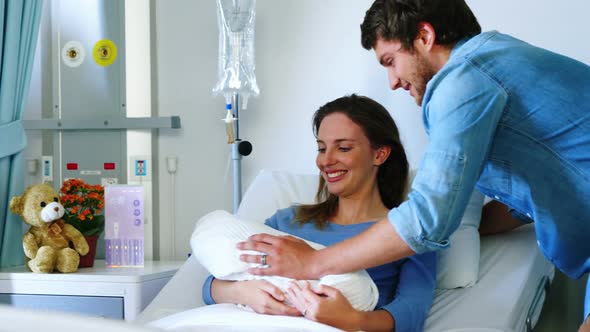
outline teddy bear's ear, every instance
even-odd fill
[[[21,197],[22,196],[13,196],[11,200],[9,205],[10,211],[14,214],[18,215],[22,215],[23,209],[23,203]]]

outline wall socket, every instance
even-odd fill
[[[118,184],[118,178],[101,178],[101,184],[102,186],[113,185]]]
[[[53,160],[53,156],[42,156],[42,179],[43,183],[52,182],[53,182],[53,167],[54,169]]]

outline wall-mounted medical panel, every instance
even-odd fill
[[[94,119],[98,117],[125,117],[125,80],[124,1],[116,0],[52,0],[54,13],[52,17],[54,21],[55,54],[60,56],[55,60],[57,73],[54,77],[57,81],[55,95],[56,106],[62,119]],[[78,59],[79,65],[71,66],[72,59]],[[80,45],[81,49],[71,46],[72,41]]]
[[[52,52],[55,56],[53,60],[53,94],[54,120],[61,122],[90,121],[105,122],[99,119],[125,119],[125,84],[124,1],[114,0],[52,0]],[[53,153],[54,157],[54,183],[57,188],[65,179],[74,177],[83,179],[91,184],[122,183],[126,182],[126,130],[83,130],[56,131],[54,135]]]
[[[74,178],[81,178],[92,184],[100,184],[104,185],[109,184],[124,183],[121,179],[125,178],[124,168],[126,169],[125,163],[121,162],[121,156],[124,155],[125,143],[123,135],[118,131],[105,131],[101,130],[85,131],[65,131],[61,132],[62,166],[63,179]],[[90,145],[80,144],[80,142],[93,143]]]
[[[125,1],[115,0],[51,0],[52,70],[52,120],[56,120],[60,123],[93,121],[104,123],[105,119],[122,119],[126,118],[125,95]],[[53,156],[53,184],[57,190],[66,178],[80,178],[91,184],[126,183],[127,166],[126,161],[126,130],[110,130],[75,128],[54,131],[52,150],[44,153]],[[104,258],[104,241],[100,239],[97,246],[97,258]]]

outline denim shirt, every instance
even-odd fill
[[[540,250],[556,267],[571,277],[578,278],[590,269],[590,67],[580,62],[531,45],[509,36],[491,31],[460,42],[453,48],[448,63],[428,82],[422,106],[423,119],[430,141],[409,194],[409,200],[389,213],[388,218],[405,242],[418,254],[449,246],[449,236],[457,229],[471,193],[475,187],[484,194],[507,205],[516,217],[526,222],[534,222]]]

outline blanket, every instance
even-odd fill
[[[245,240],[253,234],[264,233],[280,236],[289,235],[258,222],[242,220],[225,211],[214,211],[201,218],[196,224],[191,239],[192,252],[195,257],[214,277],[223,280],[232,280],[236,281],[261,279],[266,280],[284,291],[288,288],[288,283],[291,279],[278,276],[256,276],[248,273],[247,269],[258,265],[242,262],[239,258],[240,254],[263,254],[259,252],[247,251],[241,251],[236,248],[237,243]],[[312,288],[320,284],[338,288],[356,310],[369,311],[374,309],[377,303],[379,294],[376,285],[365,270],[361,270],[351,273],[324,276],[318,280],[308,280]],[[305,241],[316,250],[324,248],[324,246],[310,241]]]

